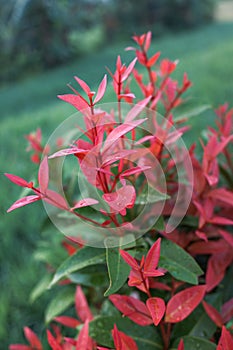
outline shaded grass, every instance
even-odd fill
[[[94,88],[105,72],[105,64],[111,69],[114,65],[116,55],[120,53],[127,63],[132,57],[132,53],[122,51],[124,47],[130,45],[130,41],[126,43],[121,43],[66,66],[35,76],[24,81],[0,88],[0,97],[1,114],[0,145],[0,155],[1,171],[15,173],[30,180],[31,174],[35,174],[36,167],[28,161],[28,156],[25,152],[26,142],[22,136],[40,126],[46,139],[60,123],[74,111],[72,107],[56,99],[56,95],[67,92],[66,83],[70,81],[75,74],[83,78]],[[45,215],[39,204],[24,208],[7,215],[5,213],[12,202],[19,197],[20,189],[8,182],[1,172],[0,233],[0,258],[2,262],[0,269],[0,283],[2,287],[0,299],[0,341],[4,349],[11,342],[18,342],[22,339],[21,330],[24,324],[37,328],[37,317],[43,315],[43,308],[40,303],[28,304],[28,296],[32,287],[43,272],[39,263],[35,263],[31,257],[40,234],[40,223]],[[163,57],[174,59],[180,58],[180,62],[175,76],[181,81],[184,70],[189,76],[193,83],[191,94],[198,105],[208,103],[216,107],[227,100],[233,106],[233,66],[231,62],[233,55],[233,24],[221,24],[203,28],[193,32],[181,33],[175,36],[168,36],[154,41],[152,50],[161,50]],[[192,119],[193,128],[194,132],[189,133],[190,142],[198,139],[203,128],[213,123],[213,112],[207,112],[202,115]],[[115,101],[113,92],[109,91],[106,96],[105,101]]]

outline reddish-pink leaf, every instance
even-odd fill
[[[39,200],[41,199],[41,197],[37,195],[29,195],[31,196],[27,196],[20,199],[13,203],[13,205],[6,211],[9,212],[10,212],[16,209],[24,206]]]
[[[120,178],[125,177],[127,177],[138,173],[143,172],[152,168],[149,166],[138,166],[133,168],[132,168],[124,171],[120,176]]]
[[[95,104],[100,101],[103,97],[106,90],[107,82],[107,76],[105,73],[105,75],[99,86],[97,93],[97,94],[94,100],[94,104]]]
[[[156,53],[149,59],[147,63],[147,67],[151,67],[156,63],[159,58],[161,53],[159,52]]]
[[[127,252],[123,250],[120,250],[120,253],[122,257],[128,265],[132,267],[133,269],[137,270],[141,269],[140,268],[136,260],[137,259],[135,259]]]
[[[127,185],[122,187],[116,191],[111,193],[106,193],[102,196],[105,201],[110,207],[114,212],[123,214],[124,215],[126,214],[125,210],[127,209],[125,208],[132,208],[134,205],[136,197],[136,193],[134,187],[130,185]]]
[[[134,129],[148,119],[146,118],[144,119],[142,119],[130,122],[131,123],[125,123],[118,126],[114,129],[111,131],[106,140],[105,143],[103,151],[106,151],[107,148],[110,148],[108,147],[113,145],[111,144],[116,141],[121,137],[129,132]]]
[[[89,105],[87,101],[86,101],[80,96],[72,94],[68,94],[64,95],[58,95],[58,98],[74,106],[77,110],[81,111],[85,109],[90,106]]]
[[[233,220],[223,217],[216,216],[211,219],[207,221],[211,223],[213,224],[220,225],[233,225]]]
[[[9,346],[9,350],[30,350],[32,349],[31,346],[20,344],[12,344]]]
[[[166,313],[165,318],[165,322],[174,323],[180,322],[181,321],[185,319],[199,304],[202,300],[205,294],[206,290],[206,285],[201,285],[203,286],[197,286],[191,287],[180,292],[174,295],[169,301],[167,305]]]
[[[219,229],[218,232],[225,240],[225,241],[231,245],[233,248],[233,235],[230,233],[224,230]]]
[[[232,350],[233,348],[233,338],[231,334],[226,328],[224,325],[222,328],[222,331],[220,339],[216,350]]]
[[[28,327],[24,327],[24,333],[26,338],[30,344],[33,349],[38,350],[42,350],[42,345],[37,335]]]
[[[111,302],[115,305],[115,307],[134,322],[142,326],[144,326],[152,324],[153,322],[151,318],[150,314],[145,304],[141,301],[132,297],[131,297],[124,295],[114,294],[109,297],[109,298]]]
[[[96,200],[92,198],[86,198],[81,200],[80,200],[76,203],[74,207],[71,208],[71,210],[72,210],[84,207],[89,206],[100,203]]]
[[[74,77],[75,79],[81,87],[83,90],[87,95],[88,96],[89,96],[91,92],[90,87],[85,83],[87,82],[85,82],[81,79],[76,76]]]
[[[29,187],[31,183],[29,183],[25,180],[20,177],[17,176],[12,174],[5,173],[4,175],[12,182],[18,185],[18,186],[25,187]]]
[[[39,168],[38,177],[38,181],[40,186],[40,190],[44,195],[46,192],[48,187],[49,181],[49,171],[48,160],[47,156],[45,156],[42,161]]]
[[[181,339],[178,346],[177,350],[185,350],[184,346],[184,342],[183,339]]]
[[[48,329],[47,331],[47,335],[48,343],[52,349],[53,350],[63,350],[62,347],[56,339]]]
[[[138,348],[134,340],[130,337],[124,333],[119,331],[117,328],[117,327],[114,323],[114,329],[112,330],[112,334],[114,342],[115,348],[118,350],[138,350]]]
[[[151,99],[151,96],[148,97],[142,100],[132,107],[132,108],[127,115],[125,119],[126,124],[127,123],[130,122],[136,118],[143,110],[148,104]]]
[[[54,153],[53,155],[49,156],[49,159],[52,159],[53,158],[65,156],[73,154],[85,154],[89,151],[82,149],[80,149],[75,147],[71,147],[71,148],[64,149]]]
[[[223,321],[223,323],[225,323],[229,321],[233,316],[233,298],[231,298],[231,299],[227,301],[227,302],[222,305],[221,314]]]
[[[160,255],[160,250],[161,238],[159,238],[151,247],[147,254],[145,261],[144,268],[144,274],[145,272],[148,276],[151,273],[155,272],[157,266],[159,261]]]
[[[222,202],[226,203],[230,205],[232,205],[233,201],[233,192],[228,190],[224,188],[217,188],[212,190],[208,193],[208,197],[215,199]]]
[[[150,30],[149,32],[147,32],[144,45],[144,50],[147,51],[148,51],[149,47],[150,47],[152,34]]]
[[[48,203],[59,208],[65,210],[63,209],[67,210],[69,209],[68,205],[64,197],[60,194],[52,190],[50,190],[48,189],[46,193],[46,197],[43,197],[43,200]]]
[[[135,98],[135,95],[132,93],[121,93],[123,94],[119,94],[118,97],[121,99],[131,99]]]
[[[224,277],[226,268],[229,266],[232,260],[232,254],[231,250],[226,250],[221,253],[215,254],[214,254],[209,258],[207,267],[206,280],[207,292],[211,291],[214,288],[220,283],[223,278]]]
[[[76,350],[91,350],[93,349],[92,345],[92,341],[90,337],[89,336],[89,324],[88,320],[86,320],[84,325],[79,333],[76,344]]]
[[[76,328],[80,323],[78,320],[72,317],[66,316],[58,316],[54,318],[55,321],[65,326],[72,328]]]
[[[129,76],[133,70],[137,60],[137,58],[135,58],[129,65],[126,69],[121,78],[121,82],[124,82]]]
[[[164,315],[166,307],[165,308],[165,303],[163,299],[155,297],[153,297],[148,299],[147,299],[146,303],[148,310],[149,310],[153,320],[153,324],[154,323],[156,327],[160,322]]]
[[[214,307],[203,300],[202,303],[203,306],[207,314],[210,318],[217,326],[217,327],[221,328],[223,324],[223,322],[222,318],[220,314]]]
[[[86,298],[80,286],[78,286],[76,290],[75,299],[75,306],[77,314],[82,322],[89,321],[93,319],[93,316],[88,305]]]

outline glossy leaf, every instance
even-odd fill
[[[40,165],[38,175],[38,180],[40,188],[40,190],[44,195],[46,192],[48,187],[49,181],[49,171],[48,160],[47,156],[45,156]]]
[[[157,327],[163,317],[166,309],[164,300],[160,298],[154,297],[147,299],[146,303],[147,307],[150,312],[152,318],[155,325]]]
[[[71,256],[66,260],[63,263],[58,269],[56,272],[50,285],[50,287],[54,285],[56,283],[61,279],[68,276],[70,274],[91,265],[101,264],[105,262],[105,250],[91,247],[84,247],[76,252],[75,254]]]
[[[132,297],[124,295],[114,294],[109,297],[110,301],[114,304],[117,309],[122,312],[124,316],[126,316],[133,321],[138,324],[142,326],[144,326],[152,324],[153,322],[149,312],[145,304],[141,301]]]
[[[92,198],[87,198],[80,200],[77,202],[76,202],[75,206],[71,208],[73,210],[88,206],[91,206],[99,203],[98,201]]]
[[[221,338],[220,336],[219,342],[217,348],[217,350],[232,350],[233,348],[233,337],[229,331],[227,330],[225,326],[223,326],[222,329]]]
[[[54,296],[47,308],[45,314],[45,321],[46,323],[50,323],[53,319],[55,317],[63,313],[74,301],[74,294],[73,290],[67,289],[63,290],[62,288],[59,293]]]
[[[82,290],[80,286],[78,286],[76,290],[75,297],[75,304],[76,312],[82,322],[89,321],[93,319],[93,316],[88,304],[86,297]]]
[[[41,199],[41,197],[37,195],[31,195],[29,196],[28,196],[21,198],[12,204],[10,208],[7,211],[8,213],[14,210],[24,206],[32,203]]]
[[[76,76],[74,77],[75,79],[81,87],[86,94],[88,96],[89,96],[91,92],[90,88],[85,81],[84,81]]]
[[[5,173],[4,175],[12,182],[19,186],[24,187],[28,187],[29,185],[29,183],[24,179],[18,176],[11,174]]]
[[[105,73],[105,75],[99,86],[96,96],[94,100],[94,104],[95,104],[100,101],[103,97],[106,89],[107,83],[107,76]]]
[[[58,98],[74,106],[77,110],[81,111],[89,107],[88,103],[80,96],[72,94],[68,94],[64,95],[58,95]]]
[[[165,322],[174,323],[180,322],[184,319],[197,307],[204,297],[206,290],[206,286],[204,285],[202,286],[196,286],[189,288],[186,289],[174,295],[169,301],[167,305],[166,313],[165,318]]]
[[[161,242],[161,238],[159,238],[151,247],[147,253],[144,265],[144,272],[148,275],[151,273],[155,272],[156,268],[157,268],[160,257],[160,250]]]
[[[223,324],[223,322],[222,318],[220,314],[214,307],[203,300],[202,303],[203,306],[206,312],[211,319],[217,326],[217,327],[221,328]]]
[[[186,252],[180,247],[171,241],[170,240],[162,239],[161,246],[160,258],[159,262],[159,266],[167,270],[174,277],[179,280],[193,284],[198,284],[198,278],[203,272],[199,266],[193,258]]]

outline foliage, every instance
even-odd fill
[[[39,162],[44,151],[44,157],[39,165],[38,181],[28,181],[12,174],[5,174],[11,181],[19,186],[33,191],[33,195],[26,195],[14,203],[8,211],[42,200],[66,213],[61,219],[66,220],[68,215],[91,223],[95,239],[104,232],[115,232],[117,236],[112,235],[105,241],[106,249],[83,247],[88,241],[88,235],[67,236],[63,244],[69,256],[57,270],[52,280],[48,282],[51,289],[59,280],[61,292],[53,298],[45,313],[47,322],[54,321],[47,332],[48,343],[52,349],[104,349],[113,347],[117,349],[185,349],[196,349],[197,345],[205,349],[221,349],[231,348],[233,340],[230,333],[232,313],[232,292],[226,293],[229,288],[228,274],[231,270],[232,252],[231,210],[233,198],[231,176],[232,169],[231,156],[233,110],[229,110],[225,103],[216,110],[216,127],[209,130],[207,141],[202,143],[203,153],[197,157],[194,144],[188,151],[178,149],[178,142],[187,130],[185,115],[179,119],[179,108],[184,102],[184,94],[192,84],[185,73],[181,84],[172,78],[178,62],[165,59],[159,61],[160,53],[149,55],[151,36],[149,32],[141,36],[133,36],[138,47],[132,48],[137,57],[126,67],[118,55],[115,72],[109,71],[117,101],[117,111],[107,112],[97,105],[103,97],[107,86],[107,76],[103,78],[95,94],[85,82],[78,77],[74,78],[84,93],[70,86],[75,94],[59,95],[61,99],[71,104],[79,111],[85,122],[83,136],[68,146],[59,139],[57,144],[58,150],[54,151],[41,145],[41,133],[30,134],[28,138],[35,162]],[[87,196],[83,198],[76,192],[70,194],[69,185],[65,185],[66,199],[54,189],[50,189],[52,164],[65,155],[74,158],[79,166],[93,195],[93,187],[97,189],[98,199]],[[140,238],[136,234],[138,229],[133,220],[148,203],[151,209],[140,220],[150,222],[161,206],[162,201],[165,205],[157,219],[146,231],[144,236]],[[173,223],[169,221],[175,207],[174,201],[180,185],[184,194],[189,195],[191,171],[194,175],[193,190],[187,208],[177,211]],[[42,344],[36,335],[27,327],[23,330],[30,346],[11,345],[10,349],[42,349]],[[124,115],[124,100],[130,104],[135,97],[127,81],[132,74],[143,95],[135,105],[129,104],[129,111]],[[152,192],[145,182],[158,180],[157,161],[165,173],[167,188],[166,194],[158,181]],[[75,309],[78,316],[60,315],[70,304],[76,283]],[[178,163],[186,164],[189,155],[192,166],[187,168],[187,178],[180,178]],[[144,79],[135,68],[136,60],[144,67],[148,80]],[[152,124],[153,133],[143,132],[139,127],[148,121]],[[57,323],[74,329],[74,334],[63,333]],[[98,218],[89,207],[100,204]],[[93,278],[97,272],[102,279],[100,284]],[[150,192],[145,201],[144,190],[147,186]],[[148,153],[157,159],[156,165],[148,157]],[[54,254],[52,249],[45,260],[49,261]],[[103,300],[103,292],[107,289],[108,300]],[[156,112],[160,111],[164,116],[161,120]],[[106,263],[110,280],[106,279]],[[174,145],[174,153],[167,152]],[[217,304],[216,299],[220,300],[221,311]],[[50,264],[50,270],[57,267]],[[124,283],[128,276],[128,286]],[[181,327],[184,319],[185,327]]]

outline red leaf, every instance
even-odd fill
[[[159,238],[152,246],[148,252],[145,260],[144,269],[144,273],[149,276],[151,273],[155,272],[157,266],[159,261],[160,255],[160,250],[161,238]]]
[[[202,303],[203,306],[207,314],[210,318],[217,326],[217,327],[221,328],[223,324],[223,322],[222,318],[220,314],[214,307],[203,300]]]
[[[132,208],[134,205],[136,197],[136,193],[134,187],[130,185],[127,185],[122,187],[116,191],[111,193],[106,193],[102,196],[103,198],[113,211],[117,213],[121,213],[123,215],[127,214],[126,213],[126,208]]]
[[[180,292],[174,295],[169,301],[167,305],[166,313],[165,318],[165,322],[174,323],[180,322],[181,321],[185,319],[199,304],[202,300],[205,294],[206,288],[205,284],[201,286],[197,286],[191,287]]]
[[[77,319],[67,316],[58,316],[54,318],[55,321],[63,325],[71,328],[76,328],[79,324],[80,326],[80,322]]]
[[[107,148],[112,145],[112,143],[116,141],[121,137],[126,134],[130,131],[134,129],[145,121],[147,118],[143,119],[142,119],[130,122],[130,123],[121,124],[111,131],[106,140],[105,143],[104,147],[103,152],[106,151]]]
[[[95,104],[101,100],[104,95],[105,91],[106,91],[107,81],[107,76],[105,73],[105,75],[99,86],[97,93],[97,94],[94,100],[94,104]]]
[[[184,346],[184,342],[183,339],[181,339],[178,346],[177,350],[185,350]]]
[[[224,230],[218,230],[218,233],[224,238],[227,243],[229,243],[233,248],[233,235],[230,233]]]
[[[54,153],[53,155],[49,156],[49,160],[50,159],[58,157],[66,156],[72,154],[85,154],[89,151],[82,149],[80,149],[75,147],[71,147],[71,148],[64,149]]]
[[[114,329],[112,330],[112,334],[114,342],[114,344],[117,350],[138,350],[138,348],[134,340],[130,337],[124,333],[119,331],[117,328],[117,327],[114,323]]]
[[[72,94],[68,94],[64,95],[58,95],[58,98],[74,106],[77,110],[81,111],[85,109],[90,106],[89,105],[87,101],[86,101],[80,96]]]
[[[87,95],[88,96],[89,96],[91,92],[90,87],[85,83],[87,82],[85,82],[81,79],[76,76],[74,77],[75,79],[81,87],[83,90]]]
[[[84,207],[89,206],[100,203],[96,200],[92,198],[86,198],[81,200],[80,200],[76,203],[74,207],[71,208],[71,210],[72,210]]]
[[[147,32],[144,45],[144,50],[147,51],[148,51],[149,47],[150,47],[152,34],[150,30],[149,32]]]
[[[33,347],[36,350],[42,350],[42,345],[37,335],[28,327],[24,327],[24,333],[26,338],[30,344],[32,348]]]
[[[148,310],[149,310],[152,317],[153,321],[156,327],[159,324],[164,315],[166,309],[164,299],[154,297],[152,298],[147,299],[146,303]]]
[[[93,349],[92,345],[92,341],[90,337],[89,336],[89,325],[88,320],[86,320],[84,325],[79,333],[76,344],[76,350],[91,350]]]
[[[47,156],[45,156],[42,161],[39,168],[38,177],[38,181],[40,186],[40,190],[44,195],[46,192],[48,187],[49,181],[49,173],[48,160]]]
[[[47,331],[47,335],[48,343],[52,349],[53,350],[63,350],[62,347],[56,339],[48,329]]]
[[[230,251],[226,251],[222,253],[214,254],[209,258],[207,267],[206,280],[207,292],[209,292],[219,284],[223,278],[224,277],[226,268],[228,267],[232,260],[232,252]]]
[[[128,265],[132,267],[133,269],[137,270],[141,269],[140,268],[136,260],[137,259],[135,259],[127,252],[123,250],[120,250],[120,253],[122,257]]]
[[[233,316],[233,298],[231,298],[231,299],[227,301],[227,302],[222,305],[221,314],[223,321],[223,323],[225,323],[229,321]]]
[[[133,70],[137,60],[137,58],[135,58],[129,65],[126,69],[121,78],[121,82],[124,82],[129,76]]]
[[[125,123],[131,122],[133,120],[139,115],[148,104],[151,99],[151,96],[148,97],[142,100],[132,107],[132,108],[127,115],[125,119]]]
[[[149,59],[147,63],[147,67],[151,67],[156,63],[159,58],[161,53],[159,52],[156,53]]]
[[[219,201],[224,202],[230,205],[232,205],[233,201],[233,192],[228,190],[224,188],[217,188],[212,190],[208,193],[208,197],[215,199]]]
[[[149,166],[138,166],[133,168],[132,168],[124,171],[120,176],[120,178],[130,176],[138,173],[143,172],[146,170],[148,170],[152,168]]]
[[[4,175],[12,182],[18,185],[18,186],[25,187],[29,187],[30,183],[27,182],[27,181],[22,178],[12,174],[5,173]]]
[[[93,319],[93,316],[88,305],[86,298],[80,286],[78,286],[76,290],[75,299],[75,306],[77,314],[82,322],[89,321]]]
[[[67,210],[69,209],[68,205],[64,197],[60,194],[52,190],[47,190],[46,195],[46,197],[43,197],[43,200],[52,205],[64,210],[64,209]]]
[[[223,326],[222,329],[222,331],[220,339],[216,350],[232,350],[233,348],[233,338],[230,332],[228,331],[227,330],[225,326]]]
[[[131,297],[124,295],[114,294],[109,297],[110,301],[114,304],[117,309],[122,312],[124,316],[126,316],[134,322],[142,326],[144,326],[152,324],[153,322],[151,318],[150,314],[145,304],[141,301],[132,297]]]
[[[27,345],[17,344],[13,344],[9,346],[9,350],[31,350],[31,347]]]
[[[41,199],[41,197],[37,195],[29,195],[31,196],[27,196],[20,199],[13,203],[13,205],[6,211],[9,212],[10,212],[16,209],[24,206],[39,200]]]

